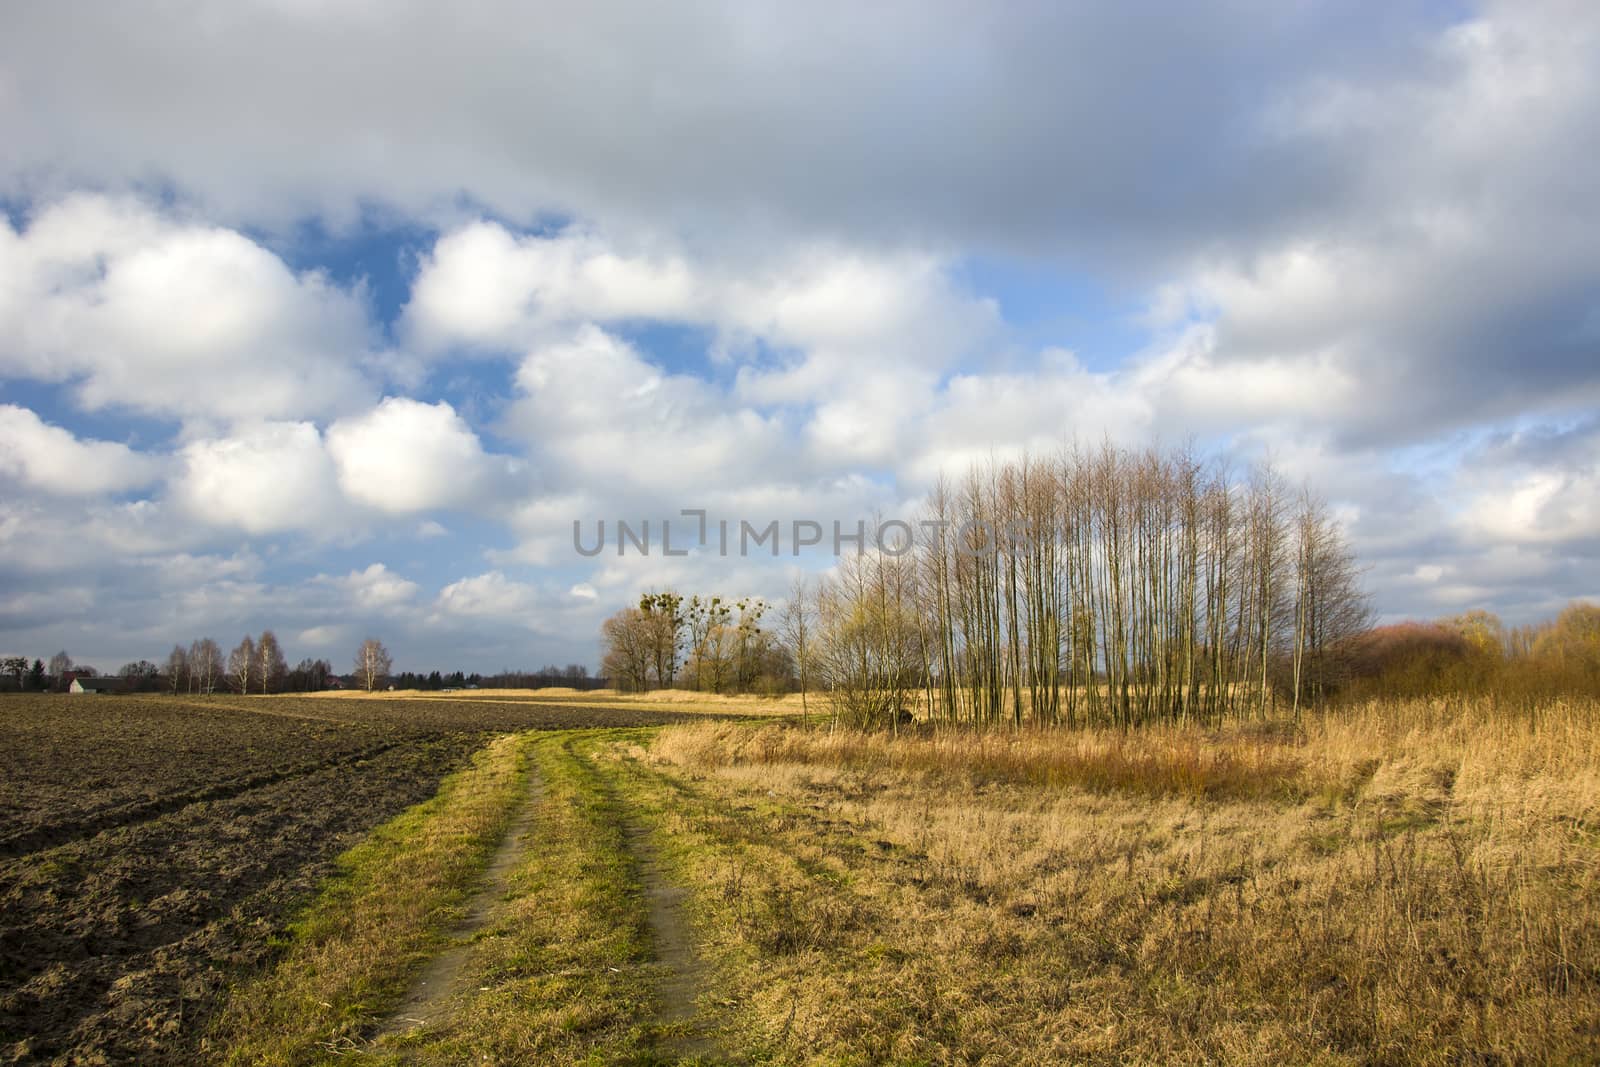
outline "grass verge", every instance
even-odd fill
[[[468,993],[444,1025],[417,1030],[393,1045],[414,1063],[648,1064],[674,1061],[661,1051],[653,1025],[658,979],[636,865],[627,848],[624,813],[614,790],[595,768],[590,755],[595,747],[620,738],[636,744],[649,735],[637,732],[595,731],[541,737],[532,749],[540,773],[542,797],[535,823],[534,846],[511,878],[507,901],[479,940],[462,976]]]
[[[436,950],[457,918],[528,785],[530,739],[514,735],[498,738],[476,754],[470,765],[445,779],[437,795],[399,815],[339,858],[337,873],[288,930],[283,956],[271,970],[237,986],[203,1045],[208,1058],[231,1064],[289,1065],[332,1060],[361,1047],[363,1036],[399,1002],[418,967]]]

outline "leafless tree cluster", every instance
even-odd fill
[[[324,660],[304,659],[292,669],[287,667],[282,649],[274,633],[267,629],[257,639],[247,635],[225,657],[216,641],[210,638],[197,639],[186,647],[180,644],[173,647],[158,677],[162,687],[173,694],[210,694],[221,688],[244,694],[290,691],[314,691],[326,688],[333,671]]]
[[[257,641],[247,634],[227,657],[225,671],[228,685],[237,693],[269,693],[281,689],[287,668],[281,647],[273,631],[265,630]]]
[[[172,693],[207,694],[215,692],[219,685],[223,685],[226,667],[220,648],[214,640],[208,637],[194,640],[189,646],[175,645],[167,658],[165,680]]]
[[[1354,559],[1333,517],[1308,491],[1294,495],[1266,465],[1238,477],[1225,464],[1199,459],[1187,450],[1129,450],[1108,446],[1074,449],[1052,460],[1027,459],[973,469],[958,485],[941,481],[929,499],[928,515],[905,546],[847,558],[793,609],[814,620],[802,651],[787,626],[792,654],[809,666],[841,720],[859,725],[896,725],[917,696],[933,718],[951,722],[1133,725],[1161,721],[1212,723],[1229,716],[1264,714],[1274,701],[1299,706],[1322,697],[1340,642],[1367,625],[1368,610]]]
[[[789,675],[788,655],[776,636],[761,625],[769,606],[760,598],[725,599],[717,595],[684,597],[671,590],[643,595],[638,606],[621,610],[602,623],[602,672],[620,689],[636,691],[677,686],[715,693],[745,692],[786,688]]]
[[[834,572],[810,590],[803,583],[795,588],[785,612],[785,634],[794,641],[790,651],[809,678],[828,696],[834,723],[863,728],[886,725],[895,730],[907,716],[911,694],[930,680],[927,671],[931,630],[917,583],[917,569],[914,557],[880,552],[842,557]]]
[[[1529,706],[1552,698],[1600,696],[1600,605],[1575,600],[1554,618],[1508,629],[1497,616],[1481,608],[1433,622],[1406,622],[1374,628],[1350,643],[1348,660],[1337,682],[1355,698],[1410,698],[1443,694],[1493,696],[1504,705],[1524,702]]]

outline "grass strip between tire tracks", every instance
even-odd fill
[[[228,1064],[300,1064],[338,1058],[361,1046],[364,1033],[400,1001],[415,970],[438,948],[457,918],[528,786],[530,735],[507,735],[494,740],[475,755],[469,765],[446,778],[436,796],[405,811],[339,858],[337,873],[289,928],[285,954],[272,969],[237,986],[204,1044],[208,1055]]]
[[[446,1024],[410,1034],[392,1045],[414,1063],[659,1064],[677,1062],[658,1026],[660,966],[656,963],[637,857],[629,852],[626,811],[611,779],[594,754],[616,741],[643,742],[652,731],[596,730],[545,736],[533,747],[543,794],[533,830],[535,842],[509,880],[508,899],[478,942],[465,972],[467,994]]]

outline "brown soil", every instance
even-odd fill
[[[667,715],[423,700],[334,701],[290,698],[21,696],[0,699],[0,1063],[194,1063],[201,1036],[229,983],[270,962],[289,921],[341,854],[377,826],[436,792],[439,781],[494,733],[528,729],[660,723]]]

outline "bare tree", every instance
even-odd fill
[[[355,657],[354,674],[367,692],[374,691],[382,681],[392,671],[392,658],[382,642],[374,638],[368,638],[361,645]]]
[[[930,495],[912,573],[863,581],[843,565],[827,592],[835,601],[853,583],[882,604],[886,589],[908,589],[913,600],[920,680],[931,715],[951,722],[1139,725],[1160,720],[1211,724],[1227,716],[1265,713],[1270,703],[1302,691],[1321,694],[1347,636],[1365,627],[1368,615],[1354,562],[1337,526],[1324,512],[1296,517],[1281,479],[1264,464],[1237,476],[1223,464],[1200,460],[1188,449],[1122,449],[1107,442],[1090,449],[1075,445],[1049,464],[1030,459],[974,466],[954,487],[941,478]],[[857,616],[836,606],[819,621],[819,631]]]
[[[771,659],[772,635],[760,625],[769,605],[758,596],[739,599],[735,604],[738,615],[733,630],[732,671],[732,688],[739,692],[750,692],[756,688]]]
[[[833,725],[897,729],[918,676],[920,661],[918,633],[920,626],[908,583],[910,560],[891,558],[880,552],[843,557],[835,574],[821,584],[817,602],[816,635],[813,667],[828,692],[833,709]]]
[[[1361,587],[1358,564],[1340,528],[1329,514],[1326,505],[1308,490],[1302,492],[1295,520],[1295,627],[1291,666],[1294,714],[1298,717],[1303,689],[1314,704],[1322,704],[1328,691],[1342,682],[1351,639],[1371,625],[1371,603]],[[1474,643],[1492,642],[1497,654],[1502,646],[1498,620],[1484,613],[1484,618],[1470,620],[1479,637]]]
[[[250,692],[256,669],[256,651],[253,639],[247,634],[228,656],[227,669],[229,680],[238,693],[245,694]]]
[[[267,630],[262,633],[257,646],[256,654],[257,664],[257,683],[262,694],[278,689],[287,670],[285,658],[280,645],[273,631]]]
[[[809,583],[804,576],[797,576],[791,586],[790,594],[782,615],[782,629],[783,637],[793,659],[798,676],[802,707],[802,727],[809,729],[808,694],[808,680],[812,649],[811,645],[815,614]]]
[[[661,687],[671,687],[675,682],[679,666],[686,620],[682,596],[671,590],[645,594],[638,605],[647,623],[645,636],[654,684]]]
[[[726,684],[732,652],[736,643],[736,630],[733,624],[733,606],[717,595],[703,597],[696,595],[691,598],[685,610],[685,617],[690,647],[687,669],[694,688],[715,693],[722,692]]]
[[[169,687],[171,694],[175,696],[190,684],[189,653],[182,645],[175,645],[169,654],[166,666]]]
[[[206,694],[213,693],[223,672],[223,658],[219,647],[215,641],[209,637],[195,640],[191,645],[188,654],[188,673],[191,692]]]
[[[625,608],[605,620],[602,625],[602,672],[619,690],[637,692],[648,689],[653,660],[658,648],[654,641],[656,623],[641,608]]]
[[[65,675],[74,668],[72,657],[64,650],[55,654],[50,658],[48,666],[48,673],[52,680],[53,686],[58,690],[64,687],[63,679]]]
[[[783,611],[782,644],[802,677],[802,718],[810,688],[827,689],[837,721],[894,727],[919,689],[931,717],[953,723],[1016,728],[1025,723],[1131,727],[1163,721],[1212,726],[1229,717],[1262,716],[1281,703],[1298,711],[1306,698],[1318,703],[1337,684],[1354,637],[1369,625],[1370,613],[1353,554],[1328,510],[1306,495],[1298,505],[1269,463],[1238,471],[1186,448],[1129,450],[1106,442],[1090,449],[1075,444],[1047,463],[1031,458],[973,466],[959,482],[937,481],[910,554],[882,551],[844,559],[810,598],[798,587]],[[748,686],[754,663],[768,650],[759,623],[760,602],[694,596],[685,604],[686,680],[711,691]],[[621,642],[611,641],[609,664],[645,684],[649,665],[628,668]]]

